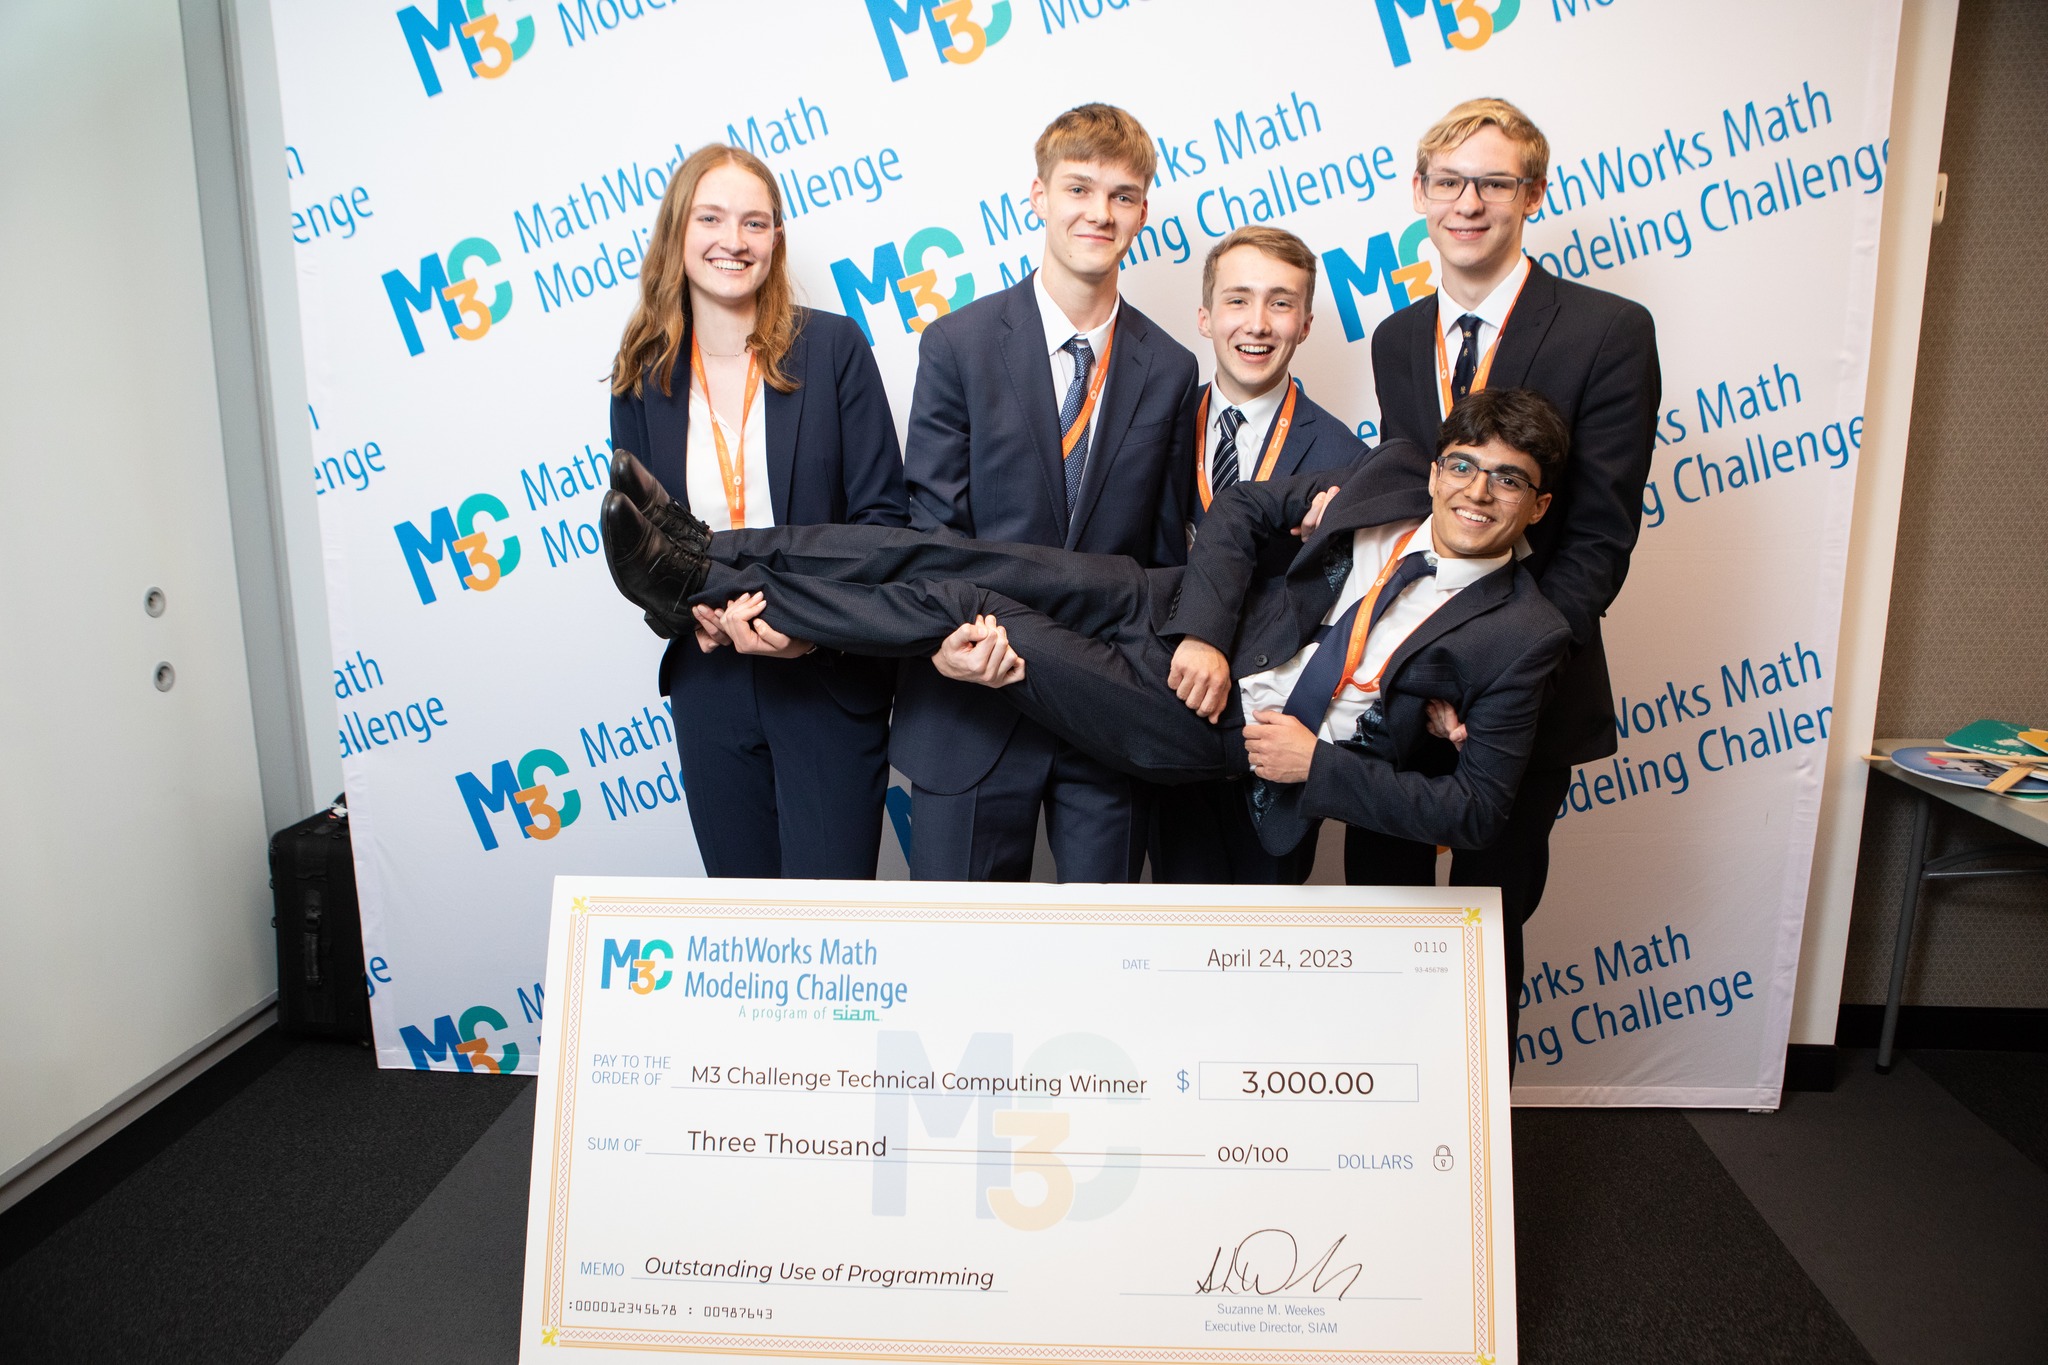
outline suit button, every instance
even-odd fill
[[[1256,665],[1263,668],[1268,665],[1268,657],[1264,654],[1260,654],[1255,657]]]

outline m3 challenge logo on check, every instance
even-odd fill
[[[417,5],[396,11],[396,18],[425,93],[429,98],[442,94],[443,86],[432,53],[456,49],[471,78],[494,80],[511,73],[514,63],[528,53],[536,35],[532,17],[520,16],[507,38],[498,15],[487,9],[483,0],[443,0],[427,0],[434,16],[430,19]]]
[[[450,338],[464,341],[480,341],[509,314],[514,298],[509,282],[495,281],[488,303],[481,295],[481,283],[469,275],[473,265],[497,266],[502,257],[491,240],[472,236],[457,243],[444,257],[430,253],[419,258],[416,279],[401,268],[386,271],[381,278],[391,308],[410,356],[418,356],[426,349],[415,318],[439,308]]]
[[[671,946],[663,939],[648,939],[644,944],[637,938],[627,940],[622,947],[617,940],[608,938],[604,942],[600,984],[600,989],[611,989],[613,985],[613,970],[615,966],[621,970],[620,983],[635,994],[648,995],[669,985],[674,975],[669,965],[675,955]]]
[[[901,48],[901,36],[913,35],[921,25],[927,30],[941,63],[964,66],[975,62],[1008,34],[1011,21],[1011,0],[995,0],[985,8],[974,0],[883,0],[866,0],[867,9],[892,82],[904,80],[910,73]]]

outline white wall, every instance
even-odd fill
[[[10,0],[0,8],[0,289],[8,303],[0,333],[0,802],[0,1183],[260,1007],[275,987],[261,795],[230,521],[179,5],[173,0],[132,0],[113,23],[102,9],[54,0]],[[160,619],[144,613],[144,593],[154,585],[168,598]],[[176,667],[175,687],[159,692],[151,677],[161,660]]]
[[[307,400],[290,214],[292,195],[268,0],[182,0],[188,32],[188,71],[197,82],[195,16],[202,11],[224,20],[218,40],[234,106],[231,150],[238,160],[241,242],[250,290],[241,300],[249,312],[251,349],[261,367],[258,421],[268,481],[272,570],[280,579],[280,612],[290,636],[267,656],[294,692],[290,709],[298,731],[290,737],[305,786],[295,818],[323,806],[343,789],[318,506],[312,475],[316,454]]]

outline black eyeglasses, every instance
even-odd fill
[[[1460,199],[1467,185],[1475,186],[1482,202],[1502,204],[1515,202],[1522,186],[1535,182],[1530,178],[1491,176],[1471,177],[1450,173],[1431,173],[1421,177],[1425,199],[1447,203]]]
[[[1540,491],[1539,486],[1521,471],[1511,466],[1486,467],[1467,457],[1447,454],[1436,458],[1435,463],[1441,477],[1452,490],[1463,489],[1481,475],[1486,476],[1494,496],[1504,503],[1518,503],[1526,497]]]

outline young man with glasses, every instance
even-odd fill
[[[1555,403],[1569,429],[1571,460],[1551,493],[1550,512],[1525,538],[1522,565],[1571,627],[1572,651],[1542,718],[1520,794],[1502,836],[1482,846],[1453,841],[1452,884],[1500,886],[1511,927],[1533,914],[1548,876],[1548,839],[1574,766],[1616,752],[1617,737],[1599,620],[1621,590],[1638,531],[1662,393],[1653,321],[1639,303],[1555,277],[1522,253],[1525,220],[1542,206],[1550,147],[1541,132],[1517,107],[1498,99],[1477,99],[1455,107],[1420,139],[1412,196],[1438,256],[1436,291],[1388,317],[1375,331],[1371,350],[1383,432],[1389,438],[1423,439],[1468,395],[1508,386],[1532,388]],[[1426,884],[1433,881],[1435,850],[1357,828],[1347,831],[1346,878],[1354,884]],[[1508,967],[1511,1017],[1521,965],[1517,930]]]
[[[618,493],[607,496],[601,524],[620,591],[654,615],[687,629],[693,603],[720,609],[723,633],[742,653],[773,654],[797,637],[855,654],[928,656],[948,680],[980,684],[1055,735],[1131,775],[1172,783],[1250,774],[1252,813],[1267,851],[1284,856],[1324,817],[1405,840],[1485,846],[1506,823],[1550,680],[1570,641],[1569,627],[1513,559],[1512,546],[1544,517],[1565,461],[1565,428],[1553,405],[1526,389],[1476,394],[1443,425],[1434,460],[1410,442],[1388,442],[1331,488],[1326,472],[1241,484],[1214,499],[1185,569],[1142,569],[1132,559],[878,527],[810,526],[698,534],[673,545]],[[1431,710],[1454,707],[1471,734],[1459,747],[1431,734]],[[1291,541],[1300,526],[1307,538],[1281,575],[1260,575],[1261,551]]]

